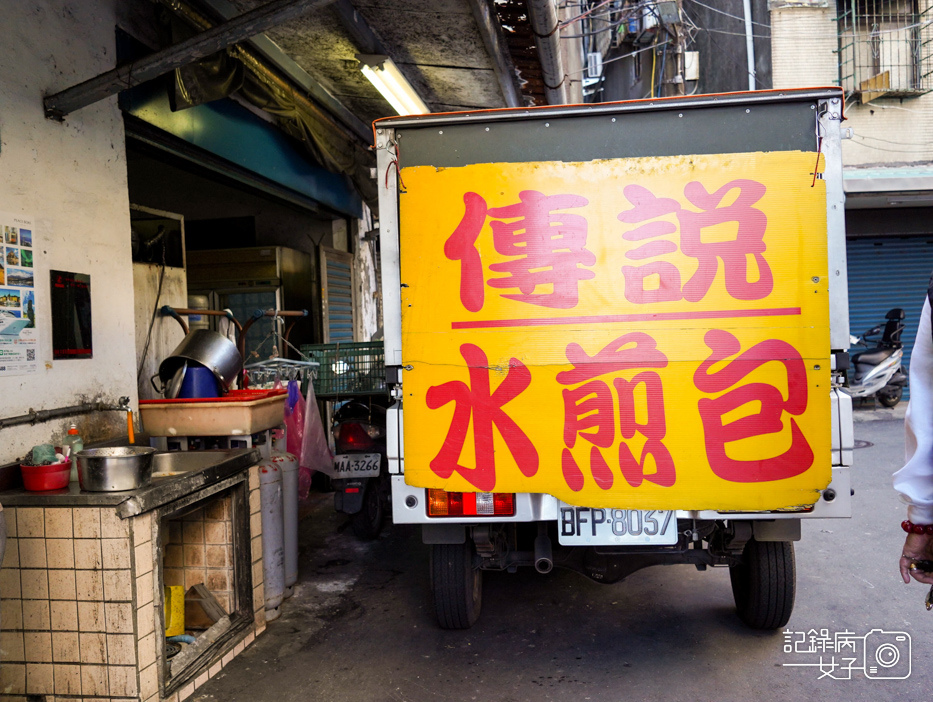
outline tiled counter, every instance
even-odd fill
[[[27,701],[26,695],[40,695],[45,702],[77,699],[180,702],[240,653],[265,628],[258,468],[254,464],[187,494],[161,490],[176,499],[163,503],[137,495],[134,503],[126,493],[117,505],[71,504],[76,500],[50,494],[46,506],[22,505],[13,495],[0,495],[9,535],[0,580],[0,702]],[[236,623],[229,633],[181,673],[171,677],[164,647],[163,584],[206,584]]]

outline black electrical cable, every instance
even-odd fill
[[[662,97],[663,78],[665,69],[666,62],[667,46],[667,42],[663,46],[662,57],[658,79],[657,89],[657,93],[658,97]]]
[[[581,38],[585,38],[597,35],[598,34],[610,31],[614,31],[625,25],[625,22],[620,22],[611,26],[589,32],[583,33],[584,34],[568,35],[562,34],[560,39]]]

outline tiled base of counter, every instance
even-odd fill
[[[158,568],[160,553],[157,520],[150,512],[123,521],[111,507],[23,507],[3,509],[9,536],[0,581],[0,702],[27,701],[26,694],[47,702],[69,700],[118,700],[142,702],[181,702],[226,665],[265,629],[258,474],[255,467],[249,469],[248,496],[254,623],[226,642],[211,665],[166,698],[158,694],[166,682],[159,676],[159,647],[165,639],[156,633],[162,626],[162,587]],[[230,515],[215,512],[202,515],[203,527],[215,516],[218,524]]]

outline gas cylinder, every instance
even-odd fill
[[[284,594],[284,573],[283,494],[282,473],[277,462],[267,458],[259,464],[263,560],[263,572],[265,599],[266,621],[276,620],[280,613],[279,607],[282,602]]]
[[[298,577],[298,459],[292,454],[287,452],[274,450],[271,459],[279,468],[282,474],[283,496],[284,556],[284,597],[289,598],[293,593]]]

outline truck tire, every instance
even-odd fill
[[[377,538],[381,531],[385,516],[385,511],[382,497],[380,493],[378,481],[370,481],[366,484],[362,507],[360,511],[350,516],[351,527],[355,535],[362,540],[372,540]]]
[[[795,596],[796,579],[793,543],[789,541],[771,542],[760,542],[752,538],[747,542],[743,551],[741,563],[730,567],[730,576],[737,613],[741,620],[750,628],[771,630],[780,628],[786,625],[792,613]]]
[[[473,559],[474,548],[471,539],[462,544],[432,544],[430,564],[431,586],[438,625],[444,629],[468,629],[475,623],[480,614],[482,602],[482,570],[474,566]]]

